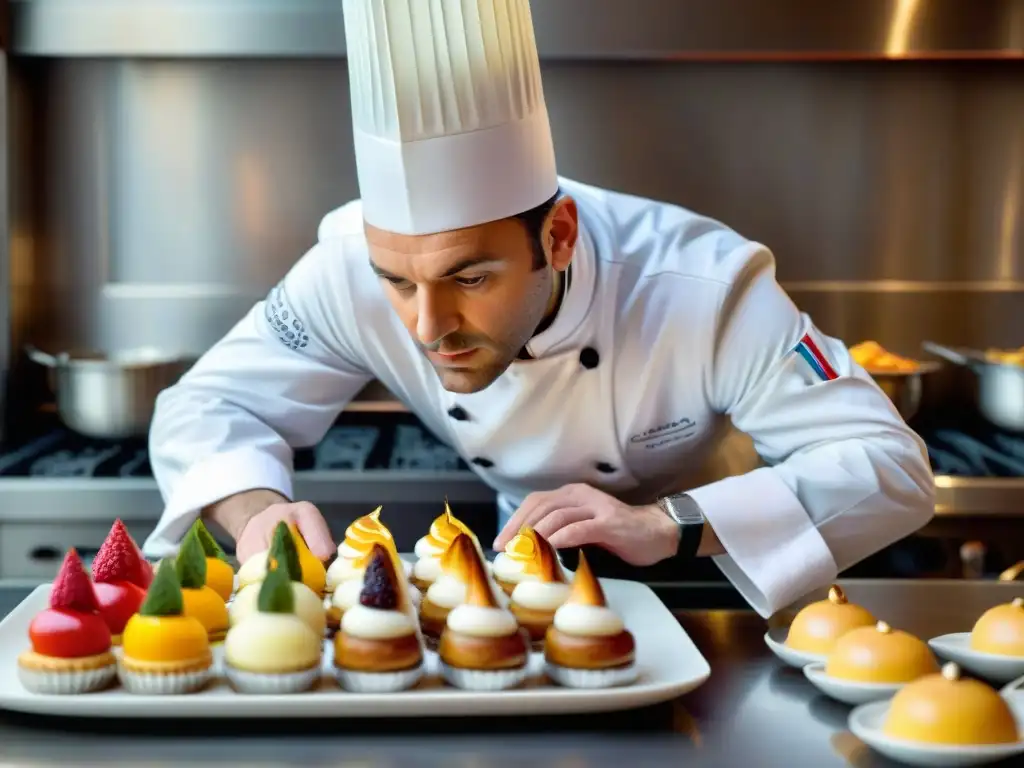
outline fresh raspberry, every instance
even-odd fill
[[[132,583],[144,589],[148,586],[143,564],[136,545],[121,520],[117,518],[93,561],[92,570],[93,579],[99,583],[110,583],[121,581]]]
[[[396,584],[395,575],[390,556],[380,545],[375,545],[375,550],[365,571],[363,587],[360,594],[360,604],[367,607],[385,610],[394,610],[398,604],[398,590]]]
[[[61,567],[52,585],[50,596],[50,606],[55,609],[74,610],[86,612],[93,612],[98,611],[98,603],[88,575],[75,549],[70,549],[66,555]]]

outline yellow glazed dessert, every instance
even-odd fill
[[[535,644],[543,641],[558,609],[569,597],[571,590],[554,548],[531,528],[525,527],[515,539],[529,537],[534,553],[530,563],[529,578],[520,581],[513,589],[510,600],[510,609],[521,626],[528,631],[531,639]],[[500,577],[496,569],[495,575],[501,585]]]
[[[1012,602],[994,607],[985,612],[978,620],[972,630],[970,638],[970,649],[980,652],[1008,656],[1024,657],[1024,598],[1015,598]]]
[[[949,663],[942,668],[941,673],[920,678],[901,689],[892,700],[883,728],[884,733],[893,738],[932,744],[957,745],[987,745],[1015,743],[1020,737],[1016,722],[1006,701],[991,687],[977,680],[961,678],[957,664]]]
[[[184,615],[196,618],[207,630],[211,642],[222,641],[228,629],[229,619],[226,604],[214,590],[206,585],[206,559],[196,531],[192,529],[186,536],[181,545],[175,562],[176,570],[183,599]]]
[[[199,518],[192,524],[203,550],[206,560],[206,585],[215,591],[225,602],[229,600],[234,591],[234,583],[235,575],[233,569],[227,560],[226,554]]]
[[[184,614],[184,601],[174,565],[167,559],[160,563],[140,611],[129,619],[123,633],[123,652],[118,672],[122,685],[131,693],[154,695],[180,694],[200,690],[210,679],[213,660],[206,628],[196,618]]]
[[[848,632],[837,641],[826,662],[825,673],[832,677],[861,683],[905,683],[939,671],[938,663],[926,643],[906,632],[892,629],[886,622],[879,622],[873,627],[859,627]]]
[[[324,634],[316,632],[294,612],[293,582],[281,560],[277,560],[277,566],[269,572],[259,588],[256,611],[249,614],[228,632],[224,645],[225,673],[232,687],[243,693],[268,694],[295,693],[308,690],[319,681]]]
[[[287,524],[299,556],[303,582],[318,596],[323,597],[326,584],[326,570],[323,564],[309,549],[297,527],[292,523]],[[262,582],[266,575],[268,567],[269,549],[254,555],[244,562],[238,572],[239,588],[255,583]]]
[[[292,612],[307,624],[318,637],[322,637],[326,629],[327,620],[323,602],[301,579],[301,565],[293,538],[285,522],[280,522],[275,530],[270,550],[270,560],[277,567],[282,567],[289,578],[292,592]],[[229,618],[231,628],[258,611],[259,596],[263,582],[244,586],[237,594],[229,607]]]
[[[474,533],[461,521],[454,516],[446,499],[444,512],[432,522],[428,534],[417,541],[414,550],[417,559],[412,569],[411,577],[413,585],[424,592],[439,578],[442,572],[441,560],[444,553],[459,534],[466,534],[479,548],[479,543]]]
[[[824,655],[830,653],[838,639],[847,632],[855,628],[874,625],[877,619],[863,607],[848,602],[842,589],[836,584],[830,588],[827,599],[805,606],[794,619],[789,629],[786,644],[790,648],[803,652]]]
[[[326,592],[330,595],[341,585],[350,580],[360,580],[368,562],[370,554],[375,544],[380,544],[398,552],[393,536],[388,528],[379,520],[383,507],[377,507],[373,512],[358,519],[351,524],[346,531],[345,538],[338,547],[337,557],[327,571]],[[411,572],[412,566],[401,561],[403,575],[408,577]]]
[[[532,527],[525,526],[508,543],[503,552],[498,553],[494,560],[493,571],[495,581],[509,597],[519,583],[526,581],[535,581],[541,578],[541,558],[549,552],[554,554],[557,567],[561,570],[562,566],[558,559],[557,552],[546,543],[541,544],[541,538]]]

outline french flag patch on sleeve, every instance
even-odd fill
[[[820,380],[825,381],[831,381],[838,378],[838,374],[819,347],[809,334],[805,334],[793,351],[802,358]]]

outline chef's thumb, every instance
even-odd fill
[[[311,504],[305,504],[295,509],[295,522],[302,536],[313,555],[325,562],[335,554],[336,546],[329,528],[322,514]]]

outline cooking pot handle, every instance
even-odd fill
[[[927,341],[922,342],[922,348],[926,351],[954,364],[974,369],[976,369],[989,363],[984,356],[977,352],[955,349]]]
[[[56,356],[46,353],[32,345],[26,345],[25,349],[26,353],[30,359],[39,364],[48,367],[55,368],[67,363],[68,357],[68,353],[62,353]]]

